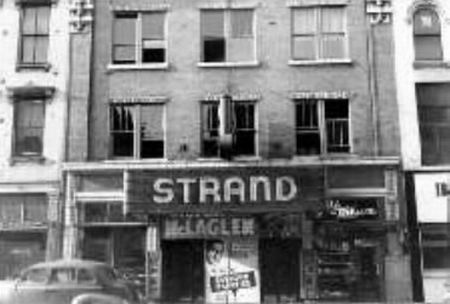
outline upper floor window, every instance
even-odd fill
[[[36,3],[29,2],[31,3],[26,2],[22,3],[21,10],[21,27],[20,42],[19,65],[28,66],[32,67],[46,65],[48,61],[49,32],[50,6],[50,2],[42,1]]]
[[[201,11],[201,46],[202,50],[201,57],[201,62],[249,62],[254,61],[256,56],[255,49],[254,16],[254,9],[230,9],[226,10],[220,9],[205,9]]]
[[[414,13],[413,22],[414,37],[415,59],[418,60],[442,60],[441,28],[439,17],[437,13],[432,8],[420,8]]]
[[[317,7],[304,7],[292,9],[292,32],[291,51],[293,60],[312,60],[335,59],[344,59],[348,57],[347,44],[347,36],[345,20],[345,7],[337,6],[319,6]]]
[[[41,156],[43,151],[43,137],[45,121],[45,101],[41,99],[19,99],[14,102],[14,110],[15,114],[14,123],[14,156]]]
[[[296,122],[296,153],[299,155],[318,155],[328,153],[346,153],[350,152],[349,132],[349,105],[347,100],[334,100],[328,99],[324,100],[318,99],[298,99],[295,104]]]
[[[164,104],[112,104],[110,108],[110,125],[111,153],[113,157],[148,158],[164,158],[164,131],[163,120]]]
[[[232,134],[231,153],[235,156],[254,156],[256,153],[256,134],[255,107],[255,102],[247,101],[233,101],[230,109],[231,113],[225,113],[231,126],[229,128]],[[202,105],[202,157],[219,157],[221,153],[219,142],[219,102],[204,102]]]
[[[157,11],[153,12],[117,12],[114,17],[113,28],[113,38],[112,59],[114,64],[136,64],[149,63],[147,64],[164,63],[167,61],[167,48],[165,22],[166,14],[164,11]]]

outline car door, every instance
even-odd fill
[[[101,287],[97,284],[92,275],[89,276],[89,271],[86,275],[86,270],[80,274],[80,268],[76,267],[61,267],[52,269],[50,279],[47,290],[49,304],[58,303],[70,303],[73,298],[82,293],[95,292],[101,292]],[[81,275],[81,280],[78,279]]]
[[[30,303],[37,304],[49,304],[47,300],[47,294],[46,292],[48,285],[50,270],[46,268],[36,268],[34,269],[30,269],[24,272],[24,274],[17,281],[14,286],[14,289],[12,295],[12,304],[26,304]]]

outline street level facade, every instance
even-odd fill
[[[105,260],[137,281],[146,297],[156,301],[215,303],[277,303],[307,300],[328,301],[407,301],[412,299],[410,261],[405,241],[406,213],[404,209],[400,160],[400,136],[394,74],[392,17],[390,1],[322,0],[247,0],[243,1],[111,0],[85,4],[92,10],[93,23],[81,21],[80,31],[72,40],[72,49],[83,50],[72,57],[71,87],[68,137],[68,161],[64,166],[65,201],[63,256]]]
[[[0,107],[0,279],[17,276],[23,267],[42,260],[55,258],[61,255],[61,223],[60,210],[61,206],[60,171],[65,152],[64,148],[65,138],[67,94],[69,19],[69,0],[52,1],[2,0],[0,4]]]
[[[397,96],[399,107],[403,167],[406,179],[406,188],[409,226],[408,231],[411,246],[413,287],[414,301],[440,302],[449,297],[448,283],[450,278],[450,224],[448,194],[450,171],[448,153],[449,116],[448,112],[450,85],[450,74],[447,64],[450,58],[450,40],[448,19],[450,8],[448,1],[432,1],[394,1],[394,26],[396,50],[395,56],[396,70]]]

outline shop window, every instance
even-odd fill
[[[25,1],[21,3],[21,25],[19,61],[19,66],[30,67],[34,67],[45,66],[48,62],[49,31],[50,9],[51,11],[50,1]]]
[[[345,21],[345,8],[338,6],[320,6],[316,7],[292,8],[292,43],[292,59],[297,60],[311,60],[334,59],[342,59],[347,57],[347,35]]]
[[[3,225],[17,225],[19,226],[24,224],[28,225],[45,224],[47,221],[47,200],[45,195],[38,195],[31,194],[27,195],[8,195],[0,196],[0,222]]]
[[[416,89],[419,121],[422,157],[422,163],[425,165],[450,164],[450,155],[448,152],[450,149],[450,99],[447,97],[450,96],[450,84],[442,84],[432,83],[430,84],[417,84]]]
[[[329,153],[346,153],[350,152],[349,132],[349,105],[347,100],[330,100],[308,99],[300,99],[296,101],[295,109],[296,111],[296,153],[299,155],[317,155]]]
[[[43,137],[45,122],[45,101],[41,99],[19,99],[14,101],[14,156],[40,156],[43,152]]]
[[[442,60],[441,26],[438,14],[431,8],[424,7],[417,10],[414,14],[413,18],[413,22],[415,57],[416,60]]]
[[[231,128],[232,136],[232,154],[235,156],[252,156],[256,154],[256,136],[255,103],[248,101],[233,101],[231,109],[232,124]],[[219,119],[218,112],[219,104],[216,102],[204,102],[202,105],[202,157],[219,157],[220,153],[219,140]]]
[[[141,159],[146,158],[164,158],[164,127],[163,122],[164,104],[138,104],[134,105],[124,104],[112,104],[110,108],[110,125],[111,147],[111,153],[113,157],[118,157],[137,158]]]
[[[146,63],[150,64],[159,63],[163,63],[167,61],[167,46],[165,25],[166,13],[162,11],[157,11],[153,12],[117,12],[114,17],[113,30],[113,64],[142,64]]]
[[[201,11],[201,35],[202,51],[201,58],[202,62],[246,62],[255,60],[255,45],[254,22],[254,11],[251,9],[235,9],[223,10],[219,9],[209,10],[205,9]]]

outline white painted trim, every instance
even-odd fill
[[[287,0],[286,5],[286,6],[291,7],[300,7],[317,6],[336,5],[334,6],[343,5],[348,5],[350,2],[350,0]]]
[[[287,159],[265,160],[250,162],[232,162],[212,160],[192,161],[171,161],[150,163],[142,160],[136,161],[98,162],[64,163],[62,170],[74,172],[93,171],[118,171],[125,170],[178,169],[225,168],[248,167],[298,167],[331,166],[329,165],[338,166],[400,166],[400,157],[394,157],[360,158],[353,158],[349,159],[343,157],[338,159],[317,159],[307,163],[293,159]]]
[[[99,192],[78,192],[74,194],[74,198],[77,203],[90,202],[123,202],[125,198],[125,195],[123,191],[108,191],[104,192],[103,191]]]
[[[332,65],[330,64],[337,65],[349,65],[353,64],[353,60],[349,58],[344,58],[340,59],[328,59],[308,60],[290,60],[288,61],[288,65],[295,66],[305,66],[324,65]]]
[[[131,70],[135,71],[136,70],[167,70],[171,67],[166,59],[166,62],[162,63],[148,63],[126,64],[108,64],[107,69],[109,72],[124,71]]]
[[[328,197],[350,197],[354,196],[359,197],[382,197],[387,196],[388,192],[386,188],[328,188],[325,192],[325,196]]]
[[[250,67],[258,67],[262,64],[258,61],[249,61],[247,62],[199,62],[198,61],[197,66],[201,68],[230,68],[243,67],[241,68]]]

